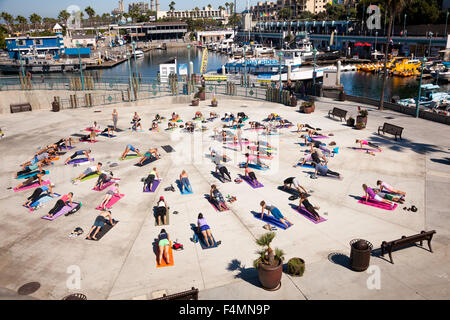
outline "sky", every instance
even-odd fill
[[[60,11],[66,9],[71,5],[78,5],[83,11],[87,6],[91,6],[96,12],[101,14],[106,13],[110,13],[113,9],[118,7],[118,0],[112,0],[48,0],[0,0],[0,12],[5,11],[13,15],[14,16],[21,15],[27,18],[34,12],[43,17],[51,17],[56,18]],[[226,2],[230,2],[235,0],[196,0],[195,3],[190,0],[174,0],[175,4],[175,10],[181,10],[192,9],[196,7],[202,8],[210,3],[215,8],[221,5],[224,7]],[[238,12],[245,9],[247,5],[247,0],[236,0]],[[160,0],[160,10],[168,10],[168,5],[173,0]],[[142,1],[150,4],[150,0],[124,0],[124,7],[127,12],[128,10],[128,4],[132,2],[138,2]],[[250,0],[250,6],[257,2],[257,0]]]

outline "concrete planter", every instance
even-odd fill
[[[217,107],[218,106],[218,102],[217,101],[213,102],[212,100],[211,105],[213,107]]]
[[[191,105],[194,106],[199,106],[199,100],[192,100]]]
[[[261,263],[259,264],[257,269],[258,273],[258,277],[260,282],[264,289],[271,291],[277,291],[281,286],[281,282],[282,272],[283,266],[280,260],[277,267],[271,267],[265,264]]]

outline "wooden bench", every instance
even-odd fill
[[[339,117],[342,122],[342,119],[346,120],[346,116],[347,112],[348,111],[334,107],[332,111],[331,109],[328,114],[328,116],[333,116]]]
[[[186,291],[170,295],[168,295],[164,294],[163,297],[152,299],[155,300],[198,300],[198,296],[199,290],[193,287],[191,288],[193,289]]]
[[[10,109],[11,113],[15,113],[28,111],[32,111],[32,107],[31,107],[30,103],[25,103],[21,104],[10,104]]]
[[[381,245],[381,254],[383,257],[385,253],[389,253],[390,263],[394,264],[392,257],[392,252],[397,249],[402,248],[420,241],[420,246],[423,246],[423,241],[425,240],[427,241],[430,252],[433,252],[431,246],[431,242],[433,235],[437,232],[434,230],[426,232],[427,231],[421,231],[421,233],[406,237],[407,236],[403,236],[399,239],[389,242],[383,241]]]
[[[397,140],[397,136],[399,136],[401,140],[402,139],[401,135],[404,128],[392,124],[386,123],[384,123],[384,125],[379,127],[378,129],[378,133],[379,135],[381,130],[384,133],[382,134],[388,133],[394,135],[396,140]]]

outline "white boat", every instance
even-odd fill
[[[136,50],[135,53],[135,57],[138,58],[143,58],[144,56],[144,52],[140,50]]]
[[[293,81],[310,80],[314,78],[314,68],[298,68],[296,69],[290,73],[290,80]],[[335,66],[324,66],[322,67],[318,67],[315,69],[316,73],[316,79],[318,78],[322,78],[325,70],[329,70],[333,68]],[[276,82],[280,80],[280,75],[274,75],[271,75],[270,80],[274,82]],[[287,72],[283,72],[281,75],[281,79],[283,82],[287,81],[288,77],[286,76],[288,76]]]
[[[263,45],[259,44],[255,44],[251,46],[251,47],[256,56],[267,55],[273,55],[275,52],[276,51],[272,48],[264,47]]]
[[[439,91],[440,87],[437,85],[429,84],[425,84],[421,86],[423,93],[421,96],[419,101],[419,105],[426,107],[433,108],[442,104],[446,103],[450,103],[450,95],[446,92]],[[415,106],[417,98],[409,98],[407,99],[402,99],[398,101],[398,104],[405,106]]]

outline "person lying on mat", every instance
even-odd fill
[[[45,174],[45,171],[41,170],[38,174],[28,178],[23,182],[19,184],[16,188],[17,189],[19,189],[35,183],[36,182],[38,182],[40,186],[42,183],[42,178]]]
[[[301,194],[302,192],[307,193],[306,189],[302,186],[300,184],[297,178],[295,177],[288,177],[290,178],[285,179],[283,183],[284,183],[283,189],[285,190],[289,187],[291,189],[293,184],[296,190]]]
[[[158,131],[159,130],[158,121],[154,121],[152,122],[152,126],[150,130],[151,131],[156,131],[154,130]]]
[[[170,237],[168,233],[167,233],[165,229],[162,229],[158,236],[158,243],[159,251],[157,259],[157,264],[159,265],[161,264],[161,260],[164,256],[165,263],[170,264],[169,252],[170,244]]]
[[[197,232],[203,235],[204,241],[205,242],[207,247],[209,247],[213,245],[214,244],[214,240],[213,240],[210,227],[207,223],[206,219],[204,218],[202,213],[199,213],[197,223]]]
[[[42,197],[46,195],[48,195],[52,197],[54,196],[52,185],[47,186],[47,185],[43,186],[42,186],[34,190],[33,194],[29,197],[28,197],[26,202],[24,204],[25,207],[31,208],[31,204],[32,204],[38,200]]]
[[[95,187],[95,188],[102,189],[104,184],[110,182],[113,178],[113,174],[111,171],[109,174],[105,173],[101,173],[97,180]]]
[[[248,165],[247,163],[244,167],[245,176],[249,178],[251,182],[255,185],[258,185],[259,183],[259,182],[256,177],[255,172],[254,174],[253,170],[248,167]]]
[[[91,143],[96,141],[95,138],[97,135],[98,134],[94,131],[90,131],[90,133],[86,135],[81,136],[79,140],[79,141],[83,142],[90,141]]]
[[[299,160],[297,164],[293,165],[294,169],[295,168],[299,166],[301,167],[302,166],[306,164],[307,163],[312,163],[313,161],[311,154],[307,154],[307,155]],[[311,166],[313,165],[311,164],[310,164]]]
[[[132,126],[132,130],[137,131],[138,126],[139,127],[141,131],[142,130],[142,126],[140,122],[141,120],[141,119],[137,113],[138,112],[135,112],[131,122]]]
[[[36,153],[32,160],[28,161],[21,165],[24,170],[25,168],[25,167],[38,164],[40,162],[45,162],[45,160],[49,158],[49,154],[48,152],[44,152],[42,153]]]
[[[316,210],[318,210],[321,208],[317,206],[313,206],[307,199],[307,194],[305,193],[300,193],[300,198],[298,208],[300,209],[302,205],[304,206],[309,213],[311,213],[316,221],[320,221],[320,216],[317,212]]]
[[[210,194],[210,198],[213,203],[218,209],[220,211],[225,211],[229,208],[226,207],[225,201],[221,192],[217,189],[216,185],[212,184],[214,185],[211,185]]]
[[[317,175],[325,176],[329,174],[330,175],[338,177],[341,181],[343,179],[342,175],[329,169],[326,167],[320,164],[313,162],[313,166],[315,166],[315,170],[314,177],[317,177]]]
[[[211,157],[217,157],[222,159],[222,161],[226,162],[227,159],[225,154],[224,154],[222,150],[215,146],[210,146],[209,149]]]
[[[403,204],[404,202],[403,196],[394,196],[394,195],[387,192],[383,192],[377,189],[373,189],[376,194],[377,195],[384,199],[385,199]]]
[[[111,211],[109,211],[103,210],[96,218],[94,222],[94,224],[89,231],[87,236],[86,239],[91,239],[91,233],[95,230],[94,235],[93,233],[92,238],[93,240],[97,240],[96,236],[101,229],[104,225],[106,221],[106,218],[108,218],[111,225],[114,226],[115,224],[112,219]]]
[[[130,144],[127,144],[126,148],[121,157],[121,160],[124,160],[127,155],[130,151],[135,152],[136,152],[137,155],[142,157],[142,155],[139,150],[140,149],[136,148]]]
[[[369,197],[374,200],[378,202],[380,202],[388,204],[392,206],[394,206],[394,203],[377,195],[373,189],[369,187],[365,184],[363,184],[362,187],[365,193],[364,197],[366,202],[368,201]]]
[[[218,116],[219,115],[215,112],[210,112],[210,115],[208,120],[213,120],[217,118]]]
[[[57,213],[65,206],[68,205],[72,207],[73,206],[72,199],[73,197],[73,193],[71,192],[67,193],[69,194],[64,195],[59,199],[57,201],[53,208],[48,212],[47,217],[51,218]]]
[[[155,214],[156,212],[157,221],[157,225],[159,226],[162,224],[161,219],[161,217],[164,224],[165,226],[167,223],[167,218],[168,206],[163,196],[161,196],[156,205]]]
[[[91,149],[87,149],[85,150],[79,150],[74,152],[73,155],[65,160],[65,163],[67,166],[68,162],[69,162],[79,156],[83,156],[83,155],[88,159],[90,159],[89,156],[91,152]]]
[[[25,175],[31,173],[36,170],[40,171],[46,171],[42,169],[42,162],[38,162],[37,164],[33,165],[26,166],[24,169],[16,173],[16,174],[15,178],[19,178],[17,177],[19,176]]]
[[[153,157],[157,159],[160,159],[160,155],[158,153],[158,149],[156,148],[150,148],[143,156],[138,163],[139,165],[143,165],[144,162],[152,158]]]
[[[151,190],[156,177],[158,180],[162,180],[159,175],[155,166],[150,172],[144,182],[144,189]]]
[[[114,195],[118,195],[120,194],[119,189],[119,185],[120,184],[116,183],[114,185],[109,188],[104,197],[100,205],[101,208],[104,208]]]
[[[109,126],[105,128],[100,134],[103,135],[107,135],[108,137],[112,137],[110,136],[114,135],[114,129],[113,127],[109,127]]]
[[[179,177],[181,185],[181,189],[182,191],[184,190],[188,192],[192,192],[191,188],[190,187],[190,181],[189,181],[187,172],[184,170],[183,170]]]
[[[173,129],[178,127],[178,125],[174,122],[170,122],[169,120],[167,129]]]
[[[81,174],[77,177],[78,178],[73,179],[73,183],[76,184],[80,181],[87,176],[94,174],[96,174],[96,173],[100,175],[102,173],[101,169],[102,165],[103,164],[99,162],[97,165],[98,166],[93,166],[89,167]]]
[[[70,137],[66,138],[63,138],[58,141],[54,144],[56,147],[57,151],[59,151],[63,149],[63,148],[72,147],[72,138]]]
[[[220,160],[216,162],[215,173],[217,174],[219,172],[223,180],[226,180],[225,175],[226,175],[231,183],[231,179],[232,181],[230,174],[228,170],[224,165],[220,163]]]
[[[377,185],[380,189],[380,191],[384,191],[384,190],[391,193],[399,194],[403,196],[406,196],[406,192],[401,191],[393,188],[392,186],[385,182],[380,180],[378,180],[377,183]]]
[[[361,151],[363,149],[363,145],[367,145],[367,146],[380,150],[378,151],[382,151],[382,148],[377,145],[366,140],[358,139],[356,139],[355,143],[358,143],[360,146]]]
[[[266,202],[262,200],[260,204],[262,208],[261,217],[259,218],[263,219],[264,213],[265,209],[266,210],[271,214],[279,221],[288,228],[290,226],[286,223],[288,223],[292,225],[294,224],[292,223],[282,215],[278,208]]]
[[[251,129],[265,128],[266,127],[262,124],[256,121],[251,121],[253,122],[249,122],[249,123],[251,127]]]
[[[311,129],[312,130],[318,131],[322,130],[319,128],[315,128],[311,126],[308,124],[297,124],[297,128],[298,128],[297,132],[299,132],[303,131],[303,128]]]
[[[242,119],[242,120],[250,118],[243,112],[240,112],[237,114],[238,118]]]

